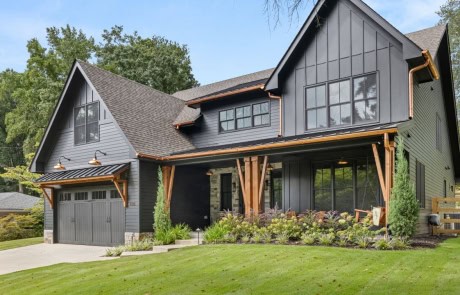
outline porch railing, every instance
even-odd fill
[[[433,197],[432,200],[432,214],[439,214],[440,218],[441,226],[433,228],[433,234],[460,234],[460,198]]]

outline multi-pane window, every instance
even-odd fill
[[[282,173],[281,169],[277,169],[279,170],[273,170],[271,173],[271,187],[270,204],[270,208],[274,208],[281,209],[282,207]]]
[[[225,131],[234,130],[235,128],[235,121],[234,110],[232,109],[228,110],[227,110],[219,112],[220,130],[221,131]]]
[[[329,126],[335,126],[342,125],[351,123],[350,90],[350,80],[346,80],[338,82],[329,84],[329,106],[330,104],[329,113]]]
[[[251,106],[246,106],[242,107],[236,108],[236,115],[237,129],[240,129],[252,127],[252,117]]]
[[[120,195],[117,190],[111,190],[110,193],[110,198],[113,199],[120,198]]]
[[[238,107],[234,109],[230,109],[219,112],[219,129],[222,133],[222,131],[230,131],[238,129],[243,129],[262,126],[270,124],[270,111],[269,102],[264,102],[260,103]]]
[[[58,201],[71,201],[71,193],[59,193],[58,199],[60,200]]]
[[[76,192],[75,195],[75,200],[77,201],[84,200],[88,200],[88,192]]]
[[[373,121],[377,120],[377,89],[376,74],[372,74],[353,79],[353,92],[354,108],[353,112],[354,116],[354,122],[359,123]]]
[[[308,88],[306,91],[306,107],[307,129],[311,129],[322,128],[327,127],[327,119],[326,96],[326,86],[324,85]]]
[[[436,116],[436,148],[440,151],[442,151],[442,125],[440,116],[437,113]]]
[[[75,144],[81,144],[93,142],[97,142],[99,139],[99,102],[95,102],[79,107],[75,108],[74,113],[74,140]]]
[[[221,211],[227,210],[230,211],[232,210],[232,174],[230,173],[225,173],[227,174],[222,174],[220,175],[221,183]]]
[[[253,106],[254,126],[258,126],[265,125],[269,124],[270,117],[269,116],[269,105],[268,101],[263,103],[255,104]]]
[[[93,191],[91,196],[93,200],[107,199],[106,198],[106,191]]]
[[[327,211],[332,210],[332,187],[331,183],[332,179],[332,173],[331,175],[332,170],[330,165],[316,165],[314,169],[314,186],[313,190],[314,200],[314,210]]]

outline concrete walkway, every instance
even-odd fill
[[[46,266],[61,263],[74,263],[92,261],[115,259],[111,257],[104,257],[107,247],[78,245],[60,244],[40,244],[0,251],[0,275],[28,269]]]

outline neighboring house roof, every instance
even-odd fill
[[[423,49],[428,49],[433,57],[435,57],[439,48],[439,46],[446,30],[446,25],[443,24],[424,29],[406,34],[406,36]]]
[[[15,210],[24,210],[28,209],[32,207],[40,201],[40,198],[32,196],[17,192],[6,192],[4,193],[0,193],[0,211]]]
[[[269,78],[274,69],[269,69],[260,71],[236,77],[221,81],[206,85],[188,89],[177,92],[172,95],[182,100],[187,101],[198,98],[221,92],[224,92],[234,87],[248,83],[261,80],[265,80]]]
[[[113,116],[115,120],[137,153],[159,156],[167,155],[171,153],[189,149],[194,147],[185,135],[171,126],[184,107],[184,102],[172,96],[156,90],[148,86],[136,82],[104,70],[85,62],[78,61],[84,72],[107,107]]]
[[[42,176],[38,178],[35,182],[39,183],[46,182],[76,179],[83,179],[93,177],[101,177],[115,175],[125,170],[131,164],[127,163],[123,163],[121,164],[117,164],[86,168],[81,169],[67,170],[49,173]]]

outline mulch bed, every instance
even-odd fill
[[[418,235],[412,238],[411,241],[411,246],[415,248],[436,248],[439,244],[448,239],[454,237],[452,236],[448,236],[442,235],[438,236],[434,235],[430,235],[426,234],[427,235]]]

